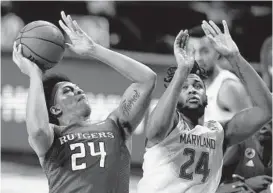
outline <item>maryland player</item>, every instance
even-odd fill
[[[14,44],[13,59],[23,73],[30,77],[30,86],[28,96],[26,118],[27,130],[29,137],[29,143],[39,157],[40,163],[48,179],[49,189],[49,193],[89,193],[93,192],[106,193],[129,193],[130,155],[128,147],[126,145],[130,136],[141,120],[150,102],[152,93],[155,87],[156,75],[153,71],[144,65],[134,60],[115,52],[109,50],[98,45],[80,29],[76,22],[62,12],[62,19],[65,21],[59,21],[60,25],[67,34],[73,44],[67,44],[70,49],[80,55],[90,57],[94,57],[104,62],[115,69],[133,82],[124,93],[120,105],[110,114],[106,120],[95,124],[91,124],[90,119],[91,108],[83,91],[68,79],[62,76],[50,76],[42,81],[43,75],[41,71],[36,64],[23,57],[21,53],[21,46],[17,49]]]
[[[223,127],[217,122],[212,120],[204,123],[204,112],[207,104],[206,89],[202,79],[203,75],[202,71],[194,61],[193,57],[186,51],[186,47],[189,36],[187,30],[179,33],[174,44],[174,52],[178,66],[177,69],[170,69],[166,81],[170,83],[151,115],[149,119],[146,132],[147,142],[143,166],[143,176],[138,185],[138,192],[161,193],[202,193],[207,192],[212,193],[216,191],[221,177],[224,150],[229,146],[238,143],[252,135],[264,125],[272,119],[272,98],[268,89],[260,77],[247,61],[241,56],[237,47],[230,35],[226,22],[223,20],[224,30],[224,34],[211,20],[210,23],[203,21],[202,28],[214,47],[218,52],[229,60],[236,74],[244,84],[250,95],[255,106],[245,109],[238,113]]]

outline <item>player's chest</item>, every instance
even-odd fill
[[[106,168],[110,167],[118,161],[120,154],[122,150],[122,142],[119,134],[110,130],[106,131],[85,131],[69,133],[63,135],[58,137],[55,142],[55,146],[57,150],[56,160],[61,166],[73,171],[80,170],[92,167],[99,168]]]

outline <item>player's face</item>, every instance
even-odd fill
[[[56,85],[57,86],[58,86],[55,96],[54,104],[57,107],[61,110],[62,115],[67,115],[67,114],[71,115],[82,116],[89,116],[91,112],[91,109],[89,105],[88,100],[82,89],[81,89],[76,85],[70,82],[61,82]]]
[[[193,37],[189,39],[189,48],[193,53],[195,60],[201,68],[204,68],[208,73],[209,75],[209,72],[213,71],[215,64],[219,56],[219,55],[216,51],[212,46],[208,38],[204,36],[205,37],[199,38],[195,38]]]
[[[193,109],[197,109],[206,105],[206,93],[205,86],[203,82],[200,78],[200,77],[194,74],[189,74],[189,75],[183,85],[182,90],[180,95],[179,104],[180,104],[182,108]]]

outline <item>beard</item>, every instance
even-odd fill
[[[194,120],[198,119],[204,115],[205,109],[207,105],[207,100],[206,100],[202,103],[204,104],[198,104],[200,105],[196,108],[190,108],[187,106],[181,103],[178,103],[177,107],[178,111],[187,117],[193,120]]]

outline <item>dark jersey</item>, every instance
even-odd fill
[[[272,176],[272,159],[267,162],[268,163],[263,163],[263,159],[260,157],[264,157],[263,156],[261,152],[259,152],[259,147],[260,145],[258,141],[252,138],[249,138],[249,139],[240,144],[241,157],[239,162],[236,168],[234,173],[242,176],[246,178],[248,178],[261,175],[267,175]]]
[[[54,141],[51,147],[47,153],[43,164],[43,168],[48,179],[50,193],[129,193],[130,161],[130,154],[125,144],[125,141],[122,136],[119,129],[111,119],[107,119],[106,121],[95,124],[85,125],[72,125],[64,128],[60,134],[55,133]]]

